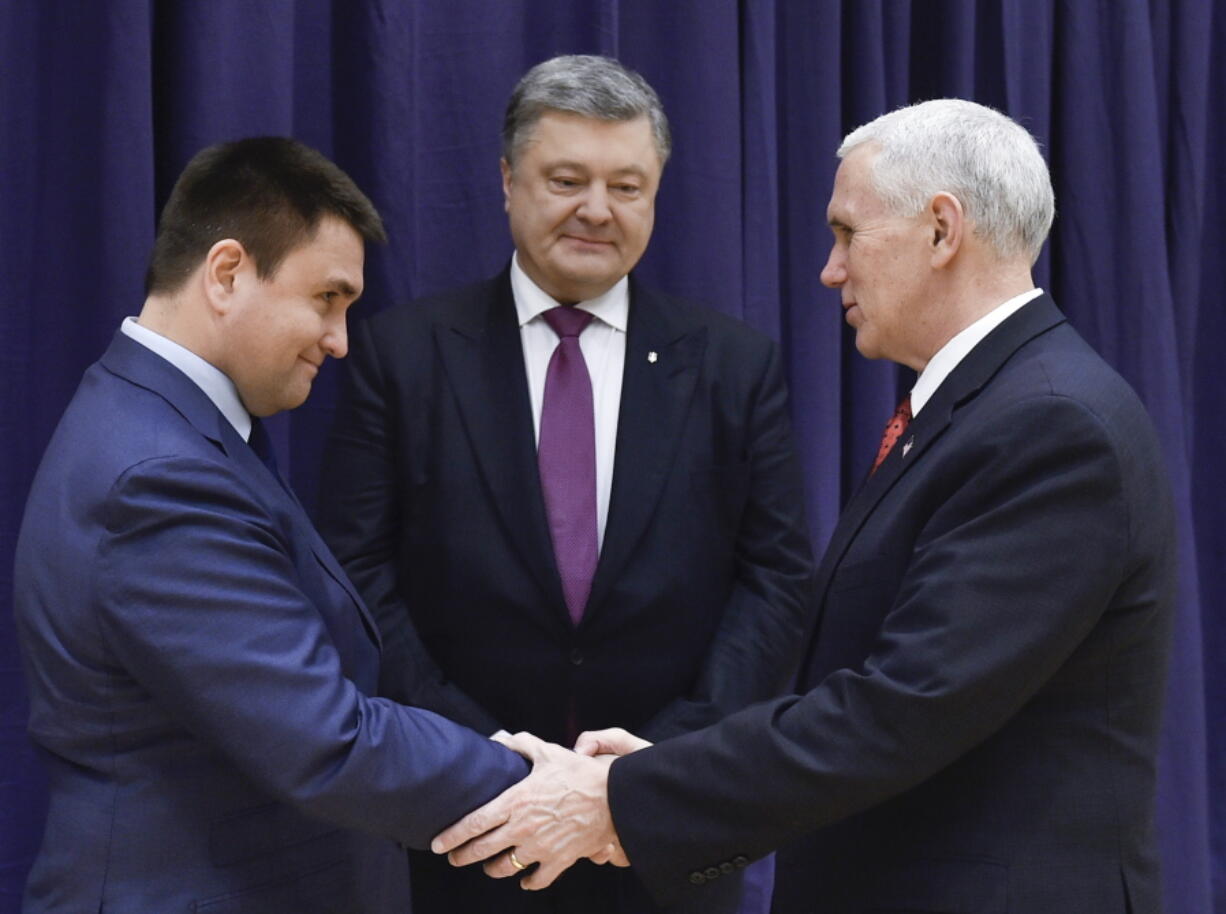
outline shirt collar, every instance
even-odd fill
[[[166,337],[140,324],[135,317],[126,317],[121,325],[121,331],[136,342],[144,346],[179,369],[203,391],[244,440],[248,439],[251,429],[252,418],[243,405],[233,382],[220,370],[196,354]]]
[[[519,266],[517,252],[512,259],[510,278],[520,328],[538,317],[546,310],[559,306],[558,302],[541,289]],[[628,321],[628,278],[624,276],[603,294],[590,300],[578,302],[575,306],[592,314],[598,319],[625,334]]]
[[[1001,323],[1024,305],[1043,293],[1042,288],[1035,288],[1013,297],[999,305],[951,338],[928,362],[911,391],[910,400],[912,416],[917,415],[946,378],[980,341]]]

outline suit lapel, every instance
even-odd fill
[[[381,643],[377,627],[367,608],[316,531],[300,504],[287,487],[271,473],[202,390],[181,370],[119,331],[101,362],[108,370],[162,397],[200,433],[236,464],[242,475],[290,514],[298,528],[304,533],[316,558],[351,598],[370,637],[377,646]]]
[[[223,448],[241,469],[242,473],[287,512],[306,540],[317,561],[346,593],[357,608],[362,622],[371,640],[381,649],[382,642],[377,625],[364,602],[317,531],[297,497],[284,479],[270,470],[227,421],[221,424]]]
[[[201,434],[224,452],[222,429],[230,424],[201,388],[177,367],[120,331],[116,333],[110,346],[100,361],[107,370],[163,398],[190,424]]]
[[[506,271],[491,283],[490,294],[474,296],[457,309],[448,322],[434,325],[435,342],[451,389],[454,393],[477,465],[509,541],[513,542],[548,598],[540,607],[541,617],[553,626],[570,625],[556,565],[540,485],[531,404],[528,393],[522,343],[508,276]]]
[[[684,325],[659,297],[632,280],[624,372],[619,411],[612,489],[603,545],[584,622],[600,612],[602,602],[648,526],[673,463],[706,346],[705,327]]]
[[[916,465],[952,422],[954,411],[977,394],[1020,347],[1066,319],[1048,296],[1043,295],[1019,309],[979,343],[941,384],[876,472],[865,480],[844,509],[823,557],[818,574],[819,614],[815,625],[820,629],[827,588],[844,555],[868,518],[899,480]]]

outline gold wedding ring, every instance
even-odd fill
[[[521,862],[517,857],[513,848],[509,853],[509,860],[516,869],[521,871],[527,869],[529,865]]]

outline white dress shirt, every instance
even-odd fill
[[[598,549],[602,546],[609,505],[624,367],[628,310],[628,279],[624,277],[604,294],[592,300],[577,303],[575,307],[593,314],[595,319],[580,333],[579,342],[592,384],[595,436]],[[519,323],[536,440],[539,445],[540,419],[548,365],[559,338],[542,316],[543,312],[560,304],[535,284],[520,267],[516,254],[511,264],[511,285]]]
[[[912,417],[916,416],[945,379],[970,352],[997,326],[1027,303],[1043,293],[1043,289],[1035,288],[1011,298],[995,308],[951,338],[928,362],[911,391],[910,397]]]
[[[204,392],[244,440],[249,439],[252,423],[250,415],[244,407],[234,384],[223,372],[199,356],[177,343],[140,324],[136,318],[129,316],[121,323],[121,331],[127,336],[166,360],[181,371]]]

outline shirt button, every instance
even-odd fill
[[[720,870],[716,867],[712,866],[707,868],[704,872],[704,874],[708,880],[713,880],[719,877],[721,874]]]
[[[723,874],[726,875],[732,874],[736,869],[731,862],[725,861],[720,864],[720,868]]]
[[[583,665],[584,659],[583,653],[577,648],[571,650],[569,657],[571,664],[575,666]]]
[[[743,868],[749,865],[749,859],[743,855],[738,855],[732,859],[732,863],[739,868]]]
[[[705,876],[700,871],[693,871],[689,876],[689,882],[694,885],[702,885],[707,881]]]

